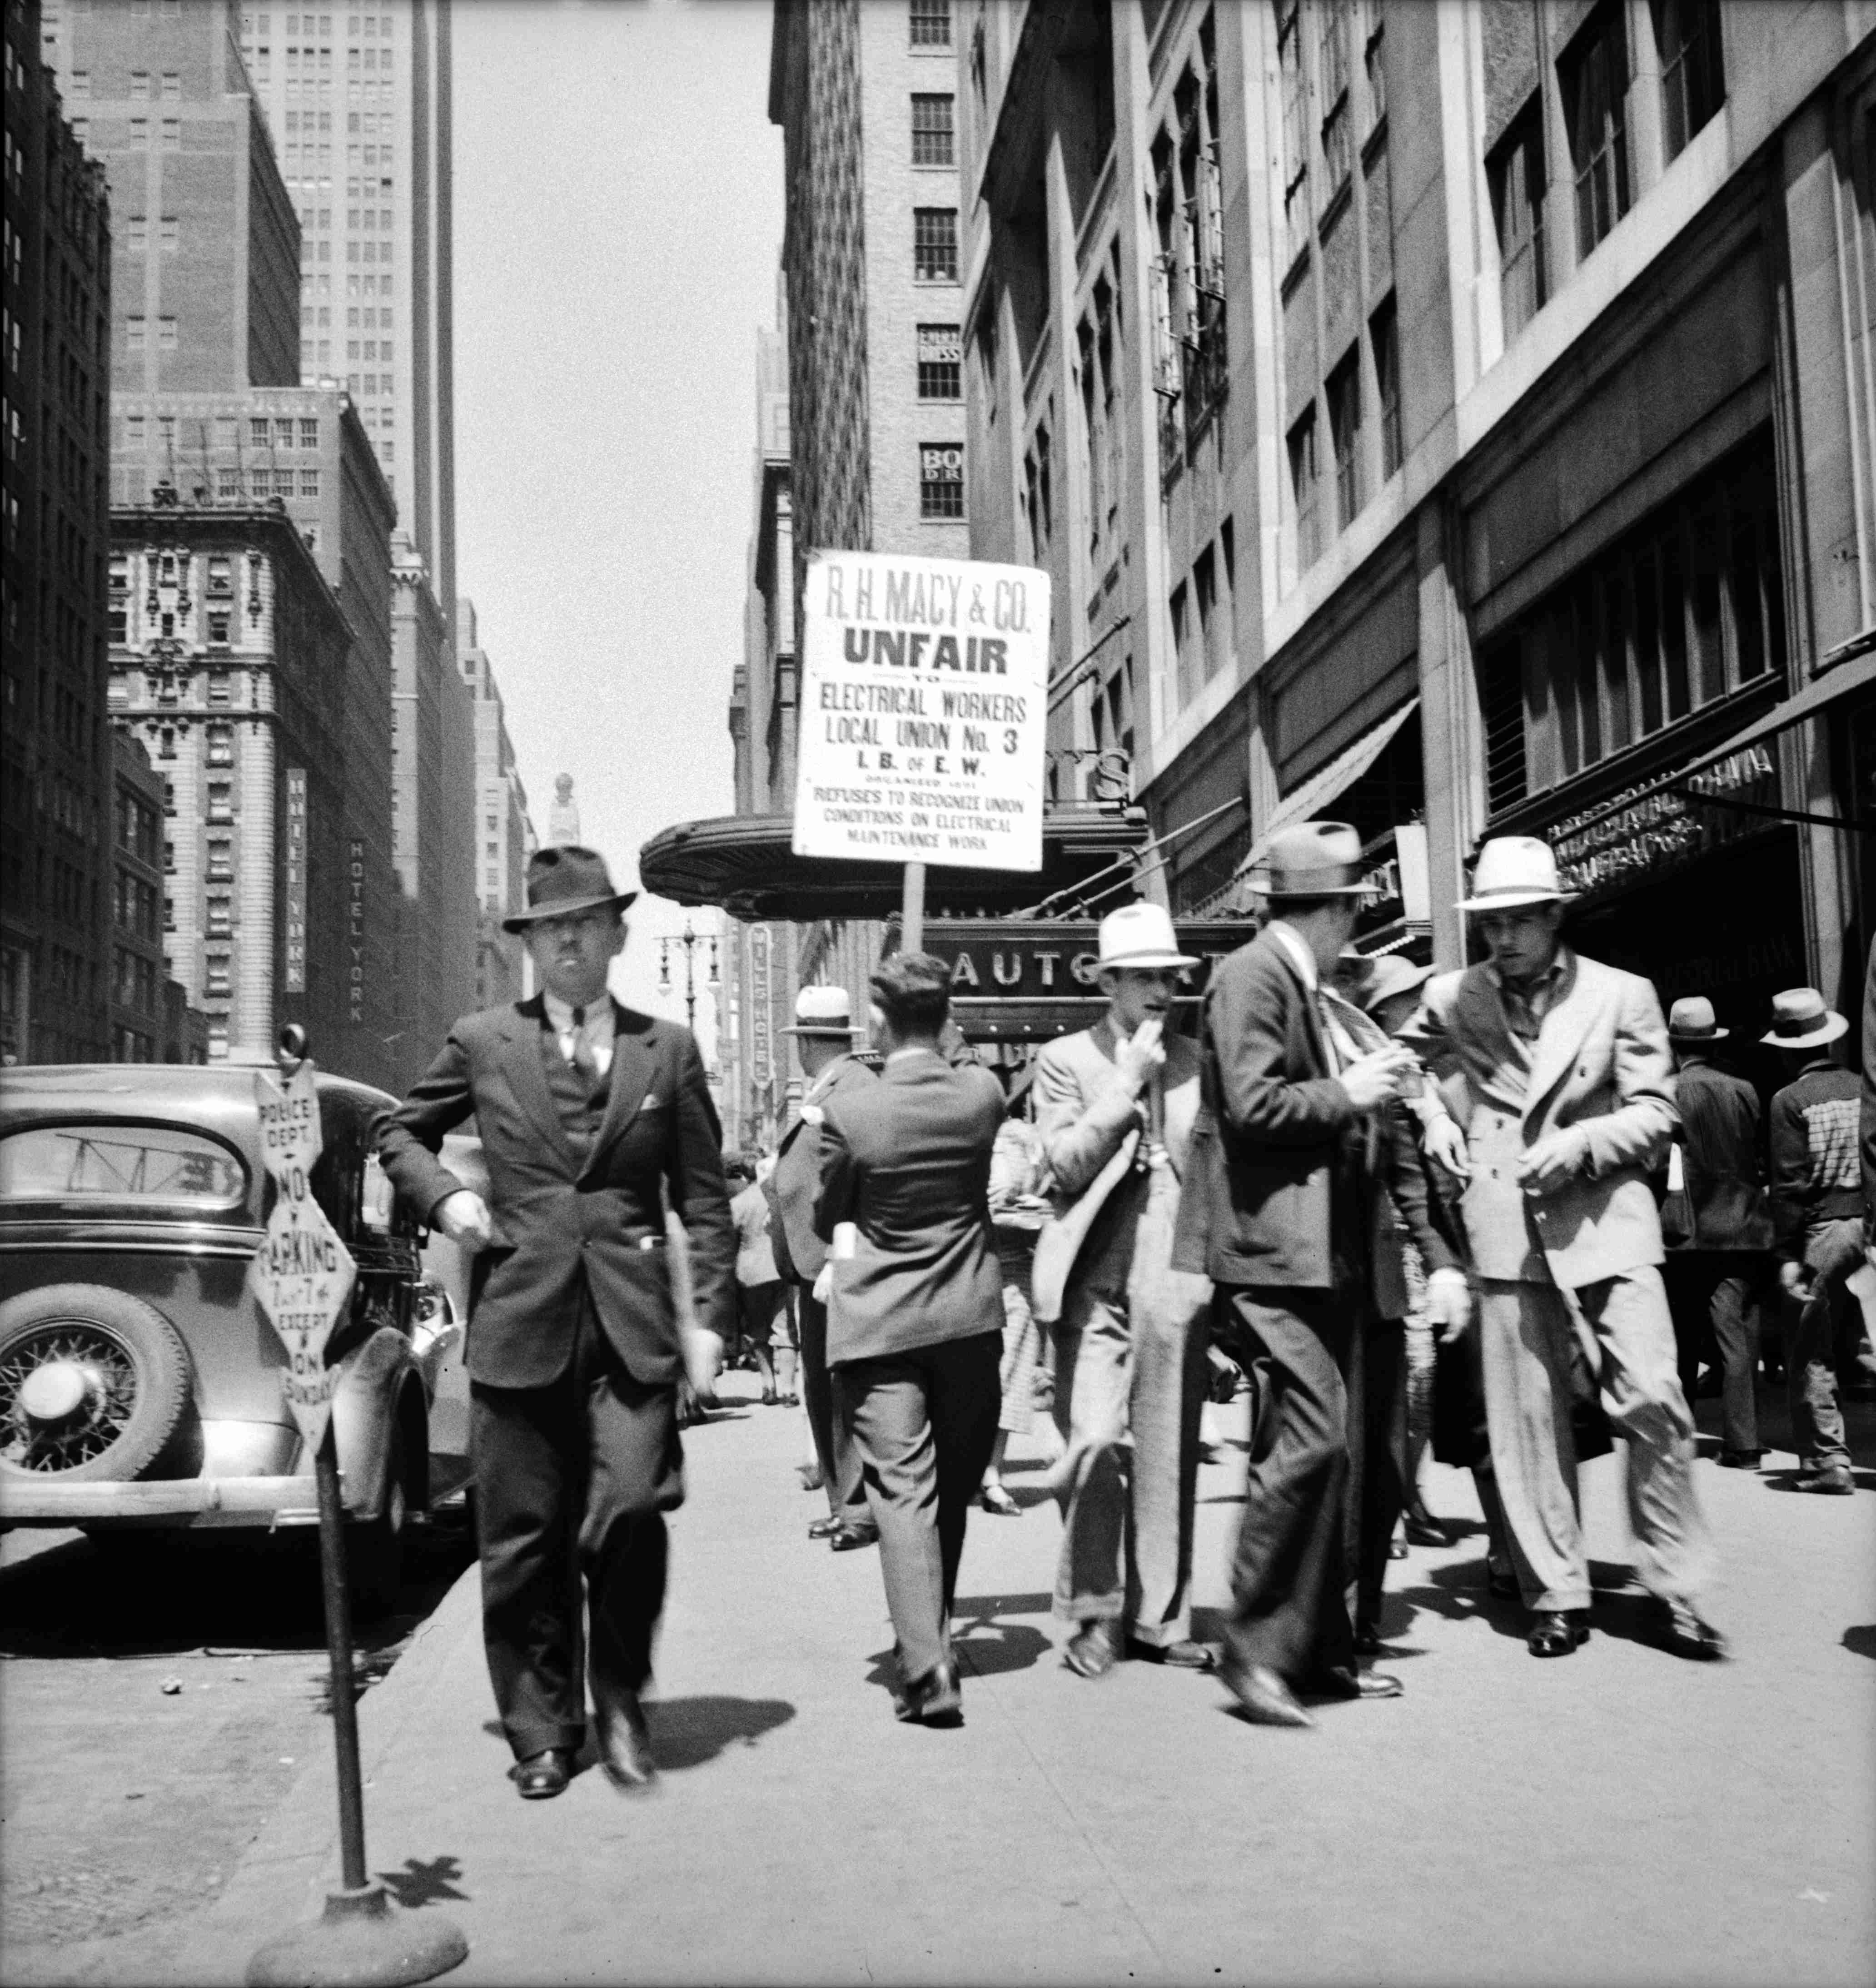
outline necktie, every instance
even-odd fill
[[[597,1084],[598,1077],[597,1067],[590,1044],[585,1039],[583,1033],[586,1011],[583,1006],[576,1006],[571,1010],[573,1039],[572,1060],[574,1066],[590,1084]]]

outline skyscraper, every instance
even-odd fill
[[[524,869],[536,841],[492,661],[479,644],[474,602],[465,597],[458,602],[455,621],[458,667],[473,700],[476,757],[478,889],[481,907],[475,1005],[485,1007],[519,998],[524,992],[525,949],[519,937],[503,931],[502,920],[525,905]]]
[[[242,52],[273,137],[300,227],[299,365],[303,377],[340,377],[353,397],[397,501],[399,520],[422,556],[446,623],[455,609],[450,15],[444,0],[384,0],[376,12],[310,12],[249,5],[238,16]]]
[[[4,439],[4,610],[0,658],[0,1053],[22,1061],[100,1058],[107,1054],[112,771],[103,575],[109,534],[106,482],[111,246],[106,186],[40,60],[39,8],[8,0],[5,31]]]

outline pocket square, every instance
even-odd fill
[[[647,1093],[640,1107],[641,1111],[649,1111],[660,1108],[661,1100],[655,1093]]]

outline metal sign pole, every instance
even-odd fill
[[[908,953],[922,951],[926,874],[926,865],[921,862],[908,862],[904,869],[901,938],[901,950]]]
[[[326,1342],[333,1326],[350,1310],[356,1266],[310,1191],[312,1169],[321,1146],[317,1095],[303,1032],[294,1025],[282,1032],[280,1050],[285,1094],[260,1080],[265,1159],[277,1185],[275,1205],[252,1276],[254,1296],[289,1349],[286,1395],[314,1456],[318,1492],[319,1545],[336,1758],[341,1858],[341,1887],[329,1892],[321,1918],[279,1935],[252,1956],[245,1976],[250,1988],[386,1988],[431,1980],[460,1963],[468,1952],[465,1936],[448,1920],[394,1909],[383,1882],[369,1878],[366,1859],[352,1628],[344,1537],[345,1519],[332,1408],[333,1371],[325,1363]]]

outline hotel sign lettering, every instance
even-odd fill
[[[305,768],[289,766],[286,770],[285,907],[285,993],[304,994],[306,986],[307,775]]]
[[[751,928],[747,938],[751,972],[749,1006],[751,1048],[750,1077],[758,1087],[769,1084],[772,1077],[771,957],[771,934],[766,925],[755,925]]]
[[[1738,800],[1775,807],[1779,803],[1776,763],[1764,745],[1753,745],[1685,776],[1680,788],[1620,796],[1558,822],[1550,834],[1565,889],[1587,894],[1651,880],[1675,870],[1759,826],[1759,817],[1725,808],[1702,809],[1700,799]]]

